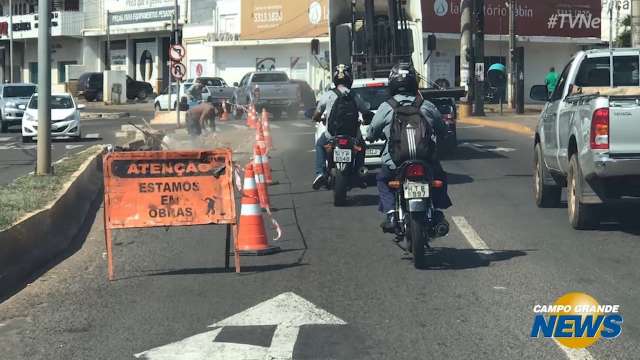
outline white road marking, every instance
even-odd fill
[[[37,145],[33,144],[28,145],[18,144],[10,144],[6,145],[0,146],[0,150],[31,150],[36,149]]]
[[[273,124],[269,124],[269,127],[275,129],[280,129],[281,127],[279,125]]]
[[[293,125],[291,126],[302,128],[308,128],[313,126],[311,124],[296,122],[290,124]]]
[[[86,139],[98,139],[100,138],[100,134],[98,133],[90,133],[92,134],[88,134],[83,137]]]
[[[7,142],[13,140],[13,138],[11,137],[0,137],[0,142]]]
[[[118,138],[124,138],[128,137],[128,133],[126,132],[122,132],[122,131],[120,132],[115,132],[115,137]]]
[[[508,153],[517,151],[517,149],[512,148],[498,147],[489,145],[485,145],[470,143],[463,143],[459,146],[470,147],[476,150],[484,152],[495,152],[493,153],[503,152]]]
[[[493,252],[489,247],[482,239],[479,235],[468,222],[465,217],[456,216],[458,217],[452,217],[452,219],[471,246],[476,249],[478,254],[488,256],[493,254]]]
[[[79,148],[85,146],[83,145],[67,145],[65,146],[66,150],[71,150]]]
[[[243,125],[235,124],[230,124],[237,129],[246,129],[247,127]]]
[[[216,329],[134,355],[137,358],[142,358],[148,360],[159,360],[244,359],[277,359],[281,360],[292,359],[295,345],[301,326],[314,324],[323,325],[346,325],[344,321],[329,313],[297,295],[289,292],[277,296],[210,326]],[[215,342],[216,338],[225,326],[272,326],[276,327],[270,346],[266,347],[242,344]]]
[[[314,153],[317,151],[314,149],[307,151],[310,153]]]
[[[566,347],[558,342],[555,338],[554,343],[565,353],[566,357],[570,360],[596,360],[586,349],[575,349]]]

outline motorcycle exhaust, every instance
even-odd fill
[[[447,236],[450,230],[450,228],[449,223],[445,220],[443,219],[442,221],[436,224],[435,225],[433,229],[436,237],[443,237]]]

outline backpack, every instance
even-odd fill
[[[344,94],[337,89],[333,89],[338,97],[332,107],[327,124],[327,130],[332,136],[343,135],[353,137],[357,137],[359,129],[359,112],[355,101],[349,93]]]
[[[406,106],[402,106],[393,98],[387,101],[394,111],[393,118],[390,129],[390,134],[388,142],[388,150],[392,160],[397,166],[408,160],[415,160],[419,159],[427,161],[431,159],[434,148],[431,138],[432,132],[432,127],[420,110],[424,100],[418,98],[410,105]]]

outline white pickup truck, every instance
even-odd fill
[[[533,86],[530,95],[532,99],[546,101],[535,135],[534,151],[535,197],[538,207],[552,207],[560,205],[562,187],[567,187],[568,214],[571,225],[577,229],[589,229],[599,224],[599,212],[604,205],[640,199],[640,78],[638,72],[640,68],[640,49],[600,49],[577,53],[563,70],[554,93],[548,94],[545,86]]]

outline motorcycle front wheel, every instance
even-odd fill
[[[337,170],[335,173],[333,188],[334,196],[334,206],[341,207],[346,205],[346,201],[348,185],[348,177],[341,171]]]
[[[424,268],[426,261],[425,247],[427,240],[426,222],[425,224],[426,214],[423,212],[409,213],[409,230],[408,235],[410,236],[412,255],[413,253],[414,266],[416,269],[420,269]]]

